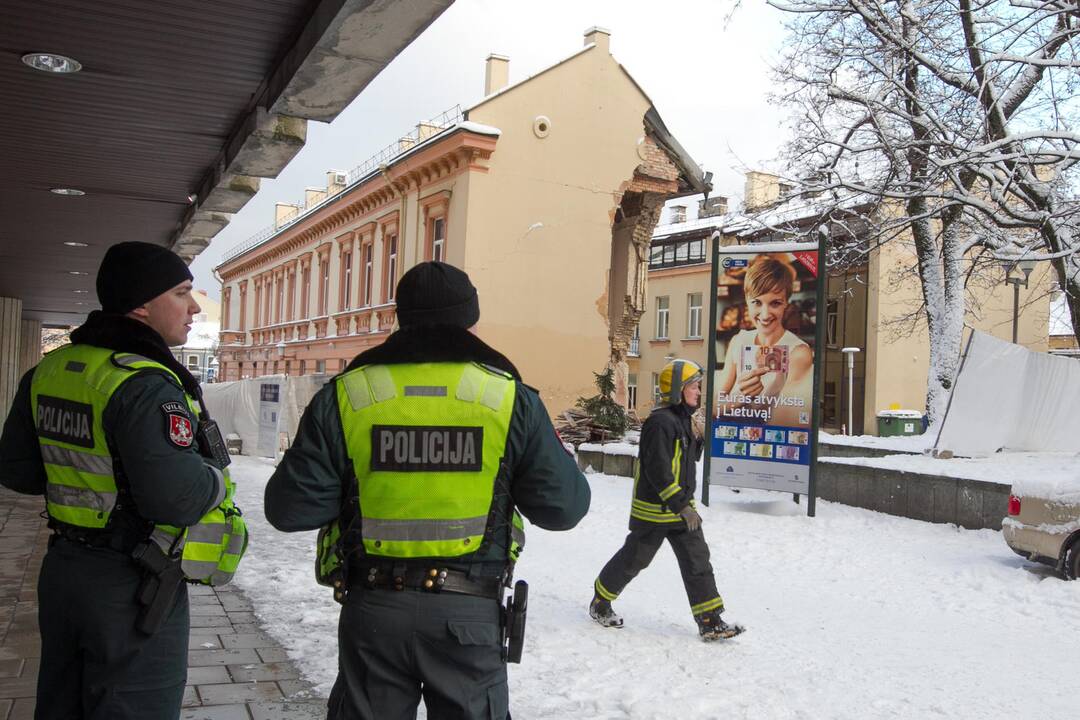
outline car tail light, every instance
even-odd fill
[[[1011,494],[1008,501],[1008,516],[1018,516],[1021,511],[1021,498]]]

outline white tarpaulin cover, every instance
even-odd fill
[[[1080,451],[1080,421],[1076,412],[1080,405],[1080,363],[1075,359],[1030,351],[1025,348],[974,330],[961,369],[955,382],[950,402],[936,446],[962,456],[985,456],[1002,449],[1012,451]]]
[[[287,434],[290,442],[295,435],[300,417],[314,395],[329,378],[325,375],[309,375],[298,377],[271,375],[244,380],[206,384],[202,386],[204,399],[211,417],[217,421],[224,436],[233,432],[242,438],[244,454],[254,454],[258,445],[259,429],[260,385],[269,382],[281,383],[283,392],[278,432]]]

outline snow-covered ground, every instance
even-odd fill
[[[819,501],[817,518],[810,518],[786,496],[713,487],[713,506],[700,508],[728,618],[747,624],[748,633],[725,643],[705,644],[698,641],[672,553],[665,547],[615,604],[627,621],[624,630],[599,628],[586,617],[594,576],[625,537],[631,480],[589,474],[594,499],[589,515],[570,533],[549,533],[531,527],[517,575],[530,582],[530,608],[524,663],[510,666],[511,708],[517,720],[616,718],[652,719],[989,718],[1060,720],[1077,718],[1077,668],[1080,656],[1080,582],[1065,582],[1012,554],[998,532],[929,524]],[[336,603],[313,579],[314,533],[279,534],[262,518],[262,491],[272,468],[268,461],[240,456],[232,466],[240,501],[254,538],[236,580],[254,602],[256,613],[321,693],[327,694],[336,672]]]

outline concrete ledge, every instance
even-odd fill
[[[933,476],[916,473],[834,462],[822,457],[817,466],[817,497],[823,499],[903,517],[938,523],[949,523],[970,529],[1001,529],[1002,520],[1006,515],[1011,486],[976,480]]]
[[[818,457],[883,457],[891,455],[904,454],[919,454],[911,452],[878,448],[857,446],[838,444],[833,444],[819,441],[818,446]]]
[[[590,467],[596,472],[612,475],[632,478],[636,475],[638,460],[637,456],[609,454],[597,451],[577,450],[577,466],[583,471]]]

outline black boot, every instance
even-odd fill
[[[606,627],[621,628],[623,625],[623,619],[614,612],[610,601],[603,598],[595,593],[589,607],[589,616],[602,626]]]
[[[742,626],[735,624],[728,625],[721,617],[720,611],[709,611],[695,616],[701,638],[705,641],[709,641],[732,638],[744,631]]]

